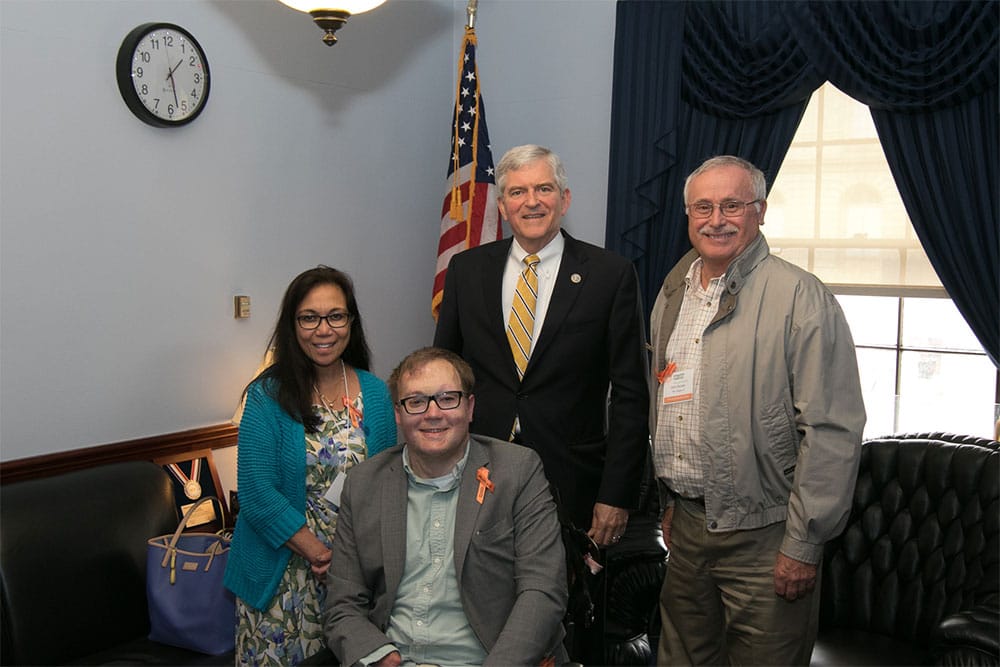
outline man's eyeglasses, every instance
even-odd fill
[[[734,218],[741,216],[745,213],[747,206],[758,203],[763,200],[758,199],[747,202],[743,202],[736,200],[726,200],[721,202],[717,205],[709,201],[698,201],[689,205],[685,209],[686,213],[694,218],[702,219],[711,217],[714,210],[717,206],[724,217]]]
[[[430,396],[424,395],[416,395],[407,397],[399,400],[398,404],[403,407],[406,413],[413,415],[422,414],[428,410],[431,400],[437,405],[440,410],[451,410],[456,408],[460,405],[462,397],[467,394],[462,391],[443,391]]]
[[[313,314],[308,314],[300,315],[295,318],[299,326],[305,330],[314,330],[318,328],[322,320],[326,320],[327,323],[331,328],[338,329],[346,327],[351,321],[352,317],[349,313],[343,312],[334,312],[324,316]]]

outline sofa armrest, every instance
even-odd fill
[[[146,636],[149,630],[145,581],[147,539],[175,531],[178,520],[171,478],[160,466],[146,460],[106,464],[53,476],[0,485],[0,622],[3,628],[0,664],[67,664]]]
[[[1000,607],[995,601],[953,614],[944,618],[934,632],[932,648],[935,658],[935,664],[952,666],[967,665],[1000,665]]]

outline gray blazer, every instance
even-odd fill
[[[538,665],[545,656],[553,655],[557,665],[566,661],[562,623],[567,603],[565,554],[555,507],[538,455],[530,449],[473,434],[460,488],[454,540],[455,566],[463,607],[473,630],[487,652],[486,665]],[[385,633],[405,563],[407,480],[399,445],[353,468],[347,477],[343,491],[329,574],[324,621],[326,641],[343,665],[350,665],[389,641]],[[483,504],[476,503],[478,468],[487,467],[495,492],[487,492]]]

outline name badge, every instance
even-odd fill
[[[332,503],[335,509],[339,512],[340,503],[340,499],[346,476],[345,472],[338,472],[337,476],[324,496],[325,499]]]
[[[688,371],[675,371],[667,378],[663,382],[662,400],[664,404],[669,404],[682,402],[692,400],[693,396],[693,374]]]

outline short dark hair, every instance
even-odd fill
[[[471,366],[459,355],[449,350],[435,347],[423,347],[411,353],[401,361],[389,377],[388,384],[393,403],[397,404],[400,398],[399,393],[399,384],[402,376],[420,369],[434,361],[441,360],[450,363],[458,375],[460,380],[462,391],[467,395],[472,395],[475,383],[475,378]]]
[[[280,308],[278,318],[268,346],[273,350],[274,362],[261,376],[276,380],[273,396],[286,412],[305,426],[308,432],[315,432],[320,420],[312,409],[312,396],[316,378],[315,366],[299,345],[296,330],[297,325],[296,318],[298,308],[309,293],[319,285],[332,285],[338,287],[344,294],[351,317],[349,341],[341,357],[343,361],[357,369],[369,371],[371,353],[365,337],[362,318],[356,299],[352,280],[346,273],[324,265],[320,265],[296,276],[286,289]]]

